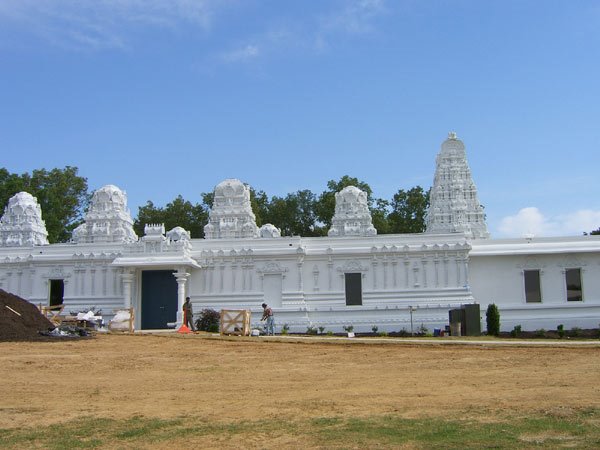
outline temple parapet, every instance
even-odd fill
[[[42,212],[36,198],[26,192],[19,192],[10,198],[3,215],[0,219],[0,246],[5,247],[18,247],[23,246],[48,245],[46,225],[42,218]]]

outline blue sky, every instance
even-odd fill
[[[600,202],[597,190],[600,154],[600,1],[362,0],[146,0],[0,0],[0,146],[3,166],[16,173],[42,168],[77,166],[93,190],[110,183],[125,189],[133,216],[148,199],[161,206],[180,195],[193,202],[225,178],[237,178],[270,195],[283,195],[303,188],[322,193],[328,180],[348,174],[370,183],[376,196],[389,199],[399,189],[431,185],[440,144],[452,130],[465,142],[470,165],[493,236],[580,234],[600,227]]]

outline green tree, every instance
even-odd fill
[[[8,202],[9,198],[21,191],[25,191],[36,197],[42,210],[42,217],[45,222],[48,235],[49,243],[66,242],[71,238],[71,231],[83,221],[83,215],[89,200],[87,179],[78,175],[78,171],[76,167],[67,166],[63,169],[56,168],[49,171],[42,169],[33,170],[31,174],[27,173],[20,175],[10,173],[4,168],[0,169],[0,202],[5,206]]]
[[[419,233],[425,231],[425,217],[427,209],[429,205],[429,191],[425,193],[421,186],[416,186],[406,191],[401,189],[394,195],[391,204],[391,211],[388,217],[390,233]]]
[[[486,312],[486,317],[487,335],[498,336],[500,332],[500,315],[498,307],[493,303],[488,305]]]
[[[146,205],[139,208],[137,217],[134,222],[134,229],[139,236],[144,236],[144,226],[147,224],[164,223],[165,227],[167,231],[179,226],[189,231],[193,238],[200,238],[204,237],[203,227],[208,221],[208,214],[205,208],[200,204],[193,204],[185,199],[180,195],[175,199],[162,208],[155,206],[152,201],[147,201]]]
[[[303,190],[288,194],[285,198],[273,196],[268,206],[264,222],[272,224],[281,229],[282,235],[287,236],[291,236],[296,235],[308,237],[317,235],[321,232],[316,229],[316,216],[315,211],[316,195],[309,190]]]

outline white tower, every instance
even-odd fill
[[[367,194],[363,191],[353,186],[349,186],[335,194],[335,213],[332,222],[332,226],[328,232],[328,236],[373,236],[377,234],[377,230],[372,226],[372,219],[367,200]]]
[[[258,228],[256,224],[256,218],[252,210],[250,200],[250,189],[239,180],[235,179],[226,179],[215,187],[214,194],[213,205],[209,214],[209,223],[204,227],[205,239],[250,238],[258,237]]]
[[[456,133],[451,132],[442,144],[441,149],[436,159],[436,170],[432,189],[430,195],[430,205],[426,221],[426,233],[442,233],[465,232],[468,237],[476,239],[489,237],[483,209],[479,202],[477,192],[466,157],[465,147],[462,141],[457,138]]]
[[[44,245],[48,244],[47,236],[48,234],[42,216],[42,212],[36,198],[26,192],[19,192],[10,198],[3,215],[0,219],[0,246],[4,247],[23,246]]]
[[[133,221],[127,206],[127,198],[126,193],[122,191],[117,187],[113,185],[107,185],[94,192],[90,204],[89,209],[85,217],[85,223],[76,228],[73,232],[72,240],[76,243],[121,242],[135,242],[138,238],[133,229]]]

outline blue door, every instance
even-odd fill
[[[177,307],[178,300],[177,295],[177,283],[172,271],[164,270],[142,271],[142,306],[141,329],[164,329],[168,328],[167,323],[176,321]]]

